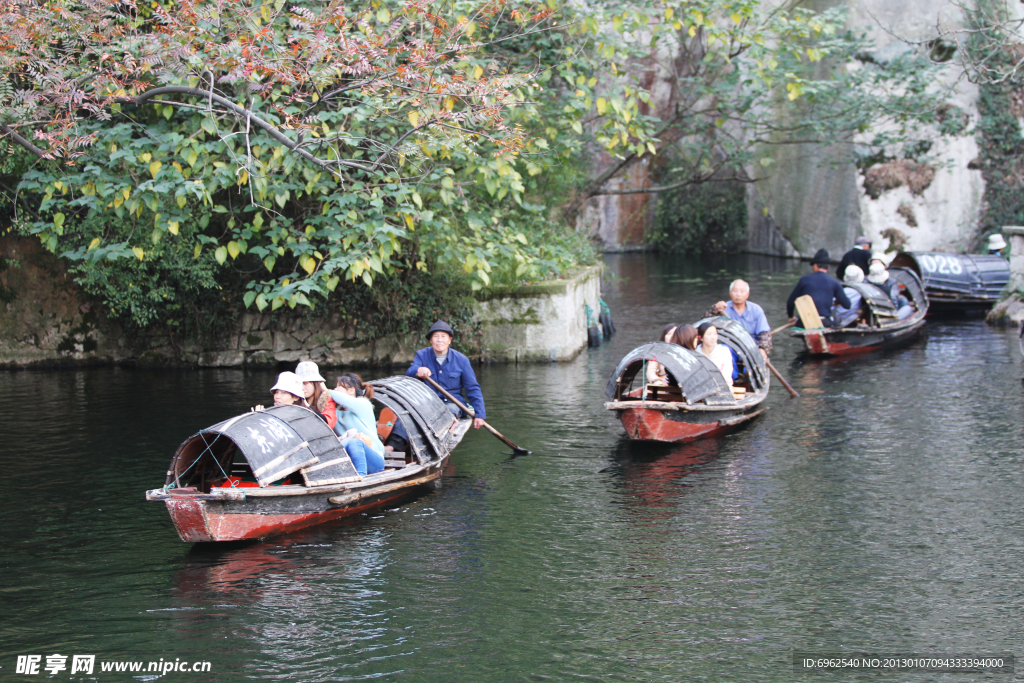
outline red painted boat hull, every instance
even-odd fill
[[[187,542],[237,541],[269,537],[357,514],[393,503],[423,490],[421,485],[369,497],[351,505],[340,506],[332,505],[327,498],[337,493],[308,496],[290,496],[278,498],[252,498],[244,502],[200,500],[187,495],[173,496],[164,501],[180,539]]]
[[[709,421],[698,421],[708,413],[691,413],[695,421],[674,420],[668,417],[665,411],[640,407],[621,410],[620,418],[628,436],[634,440],[679,443],[718,436],[754,418],[762,412],[736,413],[725,419],[703,418]]]
[[[888,329],[859,330],[855,329],[830,329],[826,331],[804,331],[793,335],[802,337],[808,352],[813,355],[844,356],[852,356],[901,345],[910,341],[919,333],[924,323],[924,314],[919,314],[910,320],[910,324]]]

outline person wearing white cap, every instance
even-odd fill
[[[908,318],[913,314],[914,310],[908,298],[900,293],[898,281],[891,276],[885,265],[884,255],[876,253],[872,256],[867,281],[883,290],[890,298],[897,309],[897,319],[902,320]]]
[[[336,405],[325,384],[326,380],[320,375],[317,364],[311,361],[303,361],[297,365],[295,373],[303,383],[303,395],[310,407],[324,418],[330,428],[334,429],[337,420]]]
[[[286,371],[279,374],[278,380],[270,390],[273,395],[273,406],[290,405],[300,405],[304,407],[308,407],[303,396],[303,391],[302,382],[295,373]],[[256,411],[260,411],[264,410],[264,405],[257,405],[251,410]]]
[[[899,282],[893,278],[887,269],[885,255],[877,252],[872,255],[868,272],[866,279],[868,283],[875,285],[884,291],[898,308],[904,305],[909,304],[909,300],[900,295]]]
[[[833,308],[834,327],[844,327],[858,320],[863,299],[861,293],[853,287],[843,287],[851,306],[846,307],[836,303]],[[864,279],[864,272],[858,265],[847,265],[845,272],[844,283],[862,283]]]
[[[998,233],[994,233],[988,237],[988,255],[996,255],[1003,256],[1003,250],[1006,248],[1007,244],[1002,234]]]

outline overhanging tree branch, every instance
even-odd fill
[[[10,136],[13,141],[35,155],[41,157],[45,156],[46,152],[32,143],[28,140],[20,135],[6,124],[0,122],[0,132],[5,136]]]
[[[272,138],[309,161],[332,173],[338,173],[333,166],[344,166],[370,172],[374,171],[373,167],[352,161],[340,160],[329,162],[322,160],[299,147],[297,143],[286,136],[282,131],[272,124],[255,115],[249,110],[236,104],[228,99],[207,90],[183,86],[163,86],[140,94],[134,98],[126,98],[114,100],[118,103],[140,105],[153,98],[172,93],[204,98],[214,101],[240,116],[248,118],[253,124],[267,132]]]

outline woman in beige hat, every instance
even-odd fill
[[[295,373],[302,383],[304,397],[309,406],[324,418],[328,425],[333,430],[337,421],[337,407],[326,386],[326,381],[319,372],[317,364],[311,361],[303,361],[297,365]]]

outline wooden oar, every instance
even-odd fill
[[[774,335],[797,324],[797,321],[791,321],[782,326],[779,327],[773,330],[769,334]]]
[[[800,395],[782,376],[768,359],[765,357],[765,362],[767,366],[772,373],[782,384],[789,392],[794,397],[799,397]]]
[[[430,377],[425,377],[424,380],[440,392],[462,410],[465,414],[470,415],[470,410],[459,400]],[[519,447],[512,442],[485,421],[483,421],[483,426],[494,435],[513,450],[517,454],[528,454],[531,452]]]

